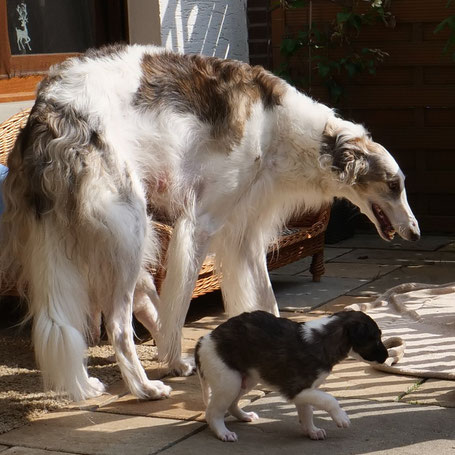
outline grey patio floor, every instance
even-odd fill
[[[257,411],[261,419],[247,424],[228,419],[228,425],[239,435],[239,443],[220,443],[205,425],[202,401],[197,377],[163,379],[174,389],[170,399],[159,401],[139,401],[127,393],[121,381],[110,388],[111,394],[89,402],[73,404],[63,411],[51,412],[32,421],[27,425],[0,435],[0,452],[4,455],[69,453],[74,454],[173,454],[250,454],[254,453],[269,454],[405,454],[432,453],[455,455],[455,382],[393,375],[377,371],[357,361],[348,359],[337,366],[321,388],[335,396],[350,416],[352,424],[349,429],[338,429],[325,413],[317,411],[317,424],[327,430],[328,438],[324,441],[310,441],[301,435],[296,410],[276,394],[265,389],[253,390],[245,400],[249,410]],[[425,236],[416,244],[401,242],[385,243],[376,236],[364,234],[326,248],[326,272],[320,283],[313,283],[308,272],[309,260],[304,260],[279,269],[272,274],[272,281],[283,316],[302,321],[336,311],[356,301],[370,300],[392,286],[409,281],[440,283],[455,281],[455,236]],[[184,350],[191,353],[198,338],[224,320],[218,293],[198,305],[184,331]],[[151,368],[148,374],[156,376],[156,369]]]

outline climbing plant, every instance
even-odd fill
[[[342,81],[349,80],[362,73],[375,74],[377,66],[389,55],[380,49],[376,48],[361,46],[358,43],[361,30],[374,24],[381,23],[387,27],[395,26],[395,20],[390,11],[390,0],[331,0],[341,5],[341,9],[329,24],[318,24],[310,20],[301,30],[291,36],[286,36],[281,43],[281,53],[285,59],[278,71],[279,75],[300,88],[311,88],[312,71],[317,71],[330,96],[334,102],[339,101],[345,94],[346,89]],[[291,61],[296,56],[304,56],[307,60],[309,69],[303,77],[292,68]],[[311,8],[311,0],[282,1],[275,5],[285,9],[306,8]],[[342,49],[341,57],[333,57],[340,52],[332,52],[337,49]]]
[[[443,51],[446,53],[452,52],[452,59],[455,60],[455,13],[442,21],[435,29],[434,33],[438,33],[443,30],[447,28],[449,31],[449,36]],[[449,8],[453,2],[455,4],[454,0],[448,0],[446,7]]]

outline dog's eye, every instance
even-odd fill
[[[399,192],[400,190],[400,183],[397,181],[392,181],[388,182],[389,189],[393,192]]]

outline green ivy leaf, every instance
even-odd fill
[[[337,23],[341,25],[345,23],[349,20],[353,13],[352,13],[349,11],[343,11],[345,12],[341,12],[337,13],[336,18]]]
[[[292,38],[287,38],[283,40],[281,44],[280,50],[282,54],[288,56],[292,56],[295,52],[297,48],[298,44],[298,41]]]
[[[351,16],[348,22],[351,25],[358,31],[359,31],[362,25],[363,21],[363,20],[362,16],[355,14],[351,14]]]
[[[331,70],[330,66],[324,63],[320,62],[318,65],[318,69],[319,75],[323,78],[325,78],[330,74]]]
[[[291,8],[303,8],[307,6],[307,1],[305,0],[294,0],[290,5]]]

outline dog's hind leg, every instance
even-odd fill
[[[158,314],[157,309],[160,304],[160,299],[155,286],[152,276],[145,270],[143,270],[138,280],[134,294],[133,309],[134,315],[139,322],[149,331],[155,342],[158,336],[159,326]]]
[[[227,442],[233,442],[237,441],[237,437],[236,433],[230,431],[225,424],[225,415],[228,409],[231,408],[238,399],[240,393],[242,380],[240,373],[236,371],[228,369],[223,364],[222,369],[222,380],[208,380],[211,390],[211,395],[206,412],[206,420],[212,430],[220,440]]]
[[[166,397],[170,394],[171,389],[160,381],[150,381],[147,376],[138,358],[134,343],[132,321],[134,291],[142,269],[145,241],[148,227],[145,210],[145,201],[139,193],[131,192],[128,196],[128,203],[117,202],[116,200],[105,202],[103,213],[103,224],[107,229],[103,253],[93,260],[99,261],[99,270],[103,270],[107,275],[96,278],[96,289],[101,290],[105,289],[103,282],[107,281],[112,284],[111,292],[98,298],[103,298],[103,311],[107,333],[115,351],[116,356],[123,378],[131,392],[139,398],[149,398],[156,399]]]
[[[250,376],[245,376],[247,377],[242,377],[241,389],[237,397],[234,401],[230,406],[228,410],[230,414],[239,420],[246,422],[250,422],[259,418],[259,416],[254,412],[246,412],[242,410],[239,406],[239,401],[241,397],[245,395],[254,388],[257,383],[256,379]]]

